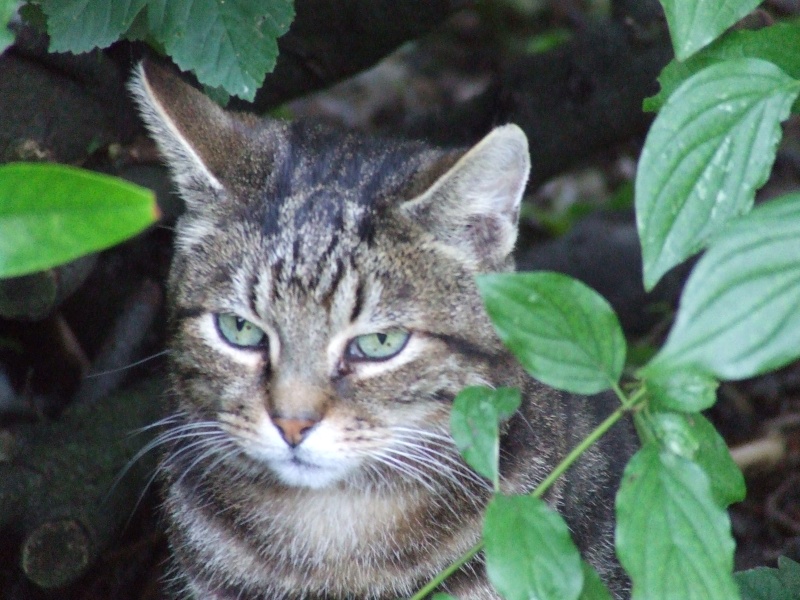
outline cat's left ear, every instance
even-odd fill
[[[526,136],[518,126],[510,124],[496,128],[465,154],[445,173],[436,180],[422,195],[402,205],[403,213],[426,228],[439,240],[465,253],[467,258],[476,262],[482,269],[491,270],[504,267],[516,241],[520,202],[525,189],[530,169],[530,161]]]

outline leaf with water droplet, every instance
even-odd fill
[[[746,58],[721,62],[705,68],[684,82],[672,95],[662,109],[650,130],[640,158],[635,188],[637,223],[642,246],[645,285],[650,290],[665,272],[697,252],[733,218],[749,211],[753,205],[755,190],[765,182],[781,136],[780,122],[788,116],[791,105],[800,92],[800,82],[789,77],[773,64],[762,60]]]

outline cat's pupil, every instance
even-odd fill
[[[238,317],[236,317],[235,321],[235,325],[237,329],[237,331],[241,332],[244,328],[246,324],[246,320],[242,318]]]
[[[384,345],[388,336],[387,335],[386,333],[378,333],[376,334],[379,344]]]

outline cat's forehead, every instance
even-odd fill
[[[266,244],[272,247],[293,260],[327,260],[337,249],[347,252],[362,244],[372,244],[376,229],[381,230],[381,223],[398,204],[410,199],[419,191],[417,183],[436,156],[442,153],[418,142],[379,140],[351,132],[345,133],[315,124],[289,124],[278,132],[273,129],[266,135],[282,137],[278,149],[261,164],[255,158],[252,177],[262,177],[258,185],[248,185],[243,196],[230,208],[251,225],[257,224]]]

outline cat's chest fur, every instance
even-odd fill
[[[527,141],[513,124],[497,128],[469,151],[444,151],[418,142],[379,140],[312,125],[294,124],[227,113],[167,72],[151,65],[142,66],[131,88],[187,205],[176,227],[176,250],[169,281],[170,335],[170,416],[164,421],[162,470],[176,596],[201,599],[274,600],[386,600],[410,595],[477,542],[491,485],[466,466],[449,434],[450,406],[461,389],[473,385],[521,387],[524,397],[521,409],[504,425],[500,454],[503,491],[529,492],[602,416],[604,402],[561,394],[529,379],[494,334],[475,285],[476,274],[510,269],[520,203],[529,171]],[[626,583],[610,549],[613,526],[610,480],[618,477],[625,440],[596,447],[549,492],[548,500],[565,514],[585,555],[621,595]],[[495,600],[478,557],[448,580],[444,588],[463,600]]]

